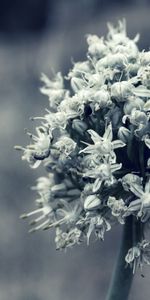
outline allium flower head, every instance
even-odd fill
[[[16,146],[16,148],[23,151],[22,159],[27,161],[31,167],[37,168],[41,163],[47,171],[47,177],[41,177],[37,180],[37,184],[33,189],[38,193],[39,197],[36,201],[38,207],[35,211],[22,215],[26,217],[36,216],[35,220],[31,221],[32,230],[56,228],[56,248],[61,249],[81,243],[85,240],[89,243],[90,238],[95,234],[97,238],[104,240],[105,233],[115,224],[124,224],[129,216],[133,216],[142,225],[142,232],[139,242],[133,243],[133,247],[128,252],[125,259],[127,263],[131,265],[135,271],[136,266],[142,266],[144,262],[149,264],[149,245],[144,236],[144,224],[149,223],[150,219],[150,150],[150,52],[144,51],[140,52],[137,45],[138,35],[132,40],[127,36],[125,21],[119,21],[118,27],[108,24],[108,34],[106,38],[93,35],[87,35],[87,42],[88,46],[86,60],[74,63],[73,67],[65,77],[58,73],[50,79],[42,73],[41,79],[44,85],[41,89],[42,93],[48,97],[48,107],[44,116],[31,118],[37,123],[36,131],[37,136],[28,133],[33,142],[25,148]],[[70,81],[70,90],[65,89],[65,79]]]

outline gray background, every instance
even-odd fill
[[[64,252],[55,251],[54,232],[39,232],[32,235],[28,234],[28,225],[19,219],[19,215],[25,211],[31,211],[34,207],[34,201],[36,194],[30,190],[30,186],[34,185],[35,179],[46,173],[40,168],[35,171],[31,170],[26,162],[20,161],[20,155],[13,150],[14,144],[27,145],[28,139],[23,132],[25,127],[32,131],[35,125],[29,120],[29,116],[41,116],[48,105],[47,99],[39,93],[40,82],[39,78],[42,71],[50,76],[52,67],[56,72],[60,70],[65,74],[71,66],[71,57],[76,61],[85,59],[86,45],[85,36],[88,32],[103,35],[107,32],[106,25],[107,21],[115,22],[122,17],[126,17],[129,36],[134,37],[138,31],[142,35],[139,44],[140,49],[149,49],[150,41],[150,1],[115,1],[107,0],[103,1],[85,0],[75,1],[71,0],[53,1],[44,0],[14,1],[0,1],[0,172],[0,296],[0,300],[90,300],[105,299],[121,235],[121,228],[116,228],[106,234],[105,242],[92,242],[89,247],[85,245],[77,246]],[[139,272],[135,277],[131,293],[130,300],[150,300],[150,268],[144,268],[145,279],[141,277]]]

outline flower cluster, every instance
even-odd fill
[[[87,35],[88,50],[85,61],[75,63],[65,79],[70,81],[70,90],[65,89],[64,77],[58,72],[53,79],[49,79],[46,75],[42,75],[41,79],[44,84],[40,91],[49,98],[49,107],[43,117],[36,117],[31,119],[42,123],[36,128],[37,136],[28,133],[33,142],[25,148],[17,146],[16,148],[23,151],[22,159],[27,160],[32,168],[36,168],[41,164],[45,167],[48,175],[37,180],[37,184],[34,188],[40,197],[36,200],[37,209],[21,216],[25,218],[35,216],[34,220],[29,223],[33,226],[31,230],[55,228],[56,232],[55,240],[57,249],[61,249],[80,243],[85,240],[89,243],[90,238],[95,234],[97,238],[104,239],[105,232],[110,230],[113,225],[117,223],[124,225],[126,218],[132,217],[141,223],[142,233],[138,241],[134,241],[133,246],[128,252],[125,258],[126,262],[134,267],[150,262],[150,243],[144,238],[144,229],[150,218],[150,181],[149,177],[150,157],[150,51],[139,51],[137,45],[138,35],[133,39],[127,38],[125,21],[119,21],[117,28],[108,23],[108,34],[106,39],[93,35]]]

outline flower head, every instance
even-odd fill
[[[27,160],[32,168],[37,168],[41,163],[49,175],[38,178],[36,185],[33,189],[39,194],[36,200],[37,209],[21,217],[25,218],[35,217],[30,223],[33,227],[30,231],[42,230],[53,228],[57,231],[55,240],[57,249],[65,249],[86,240],[88,244],[93,232],[99,240],[104,240],[104,235],[115,223],[125,225],[127,218],[131,218],[140,224],[140,232],[137,238],[131,231],[131,240],[132,244],[125,258],[127,264],[131,265],[134,273],[137,266],[142,267],[144,262],[149,264],[150,260],[149,242],[145,239],[145,227],[143,223],[149,224],[150,215],[150,124],[150,51],[144,51],[140,52],[137,46],[138,34],[133,40],[127,36],[125,20],[119,22],[117,27],[108,23],[108,34],[106,38],[93,35],[87,35],[87,42],[88,46],[86,59],[75,63],[65,78],[58,72],[51,80],[43,73],[41,79],[44,83],[41,92],[48,97],[49,108],[43,117],[35,117],[31,119],[42,123],[36,127],[36,135],[28,134],[32,141],[27,147],[15,147],[23,152],[22,159]],[[66,89],[66,78],[70,83],[70,89]]]

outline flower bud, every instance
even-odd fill
[[[130,131],[126,128],[123,126],[121,126],[118,131],[118,137],[122,142],[127,143],[129,139],[130,135]]]
[[[88,128],[86,123],[78,119],[74,119],[72,123],[72,128],[78,132],[79,134],[83,135],[84,133],[87,129]]]
[[[85,200],[84,205],[84,209],[87,210],[92,210],[96,209],[100,206],[101,202],[101,200],[95,195],[89,195]]]
[[[111,87],[111,95],[116,101],[121,102],[125,101],[128,96],[132,94],[132,90],[133,86],[132,84],[126,81],[122,81],[120,82],[115,82]]]
[[[66,195],[70,197],[80,197],[81,191],[78,189],[71,189],[67,191]]]

